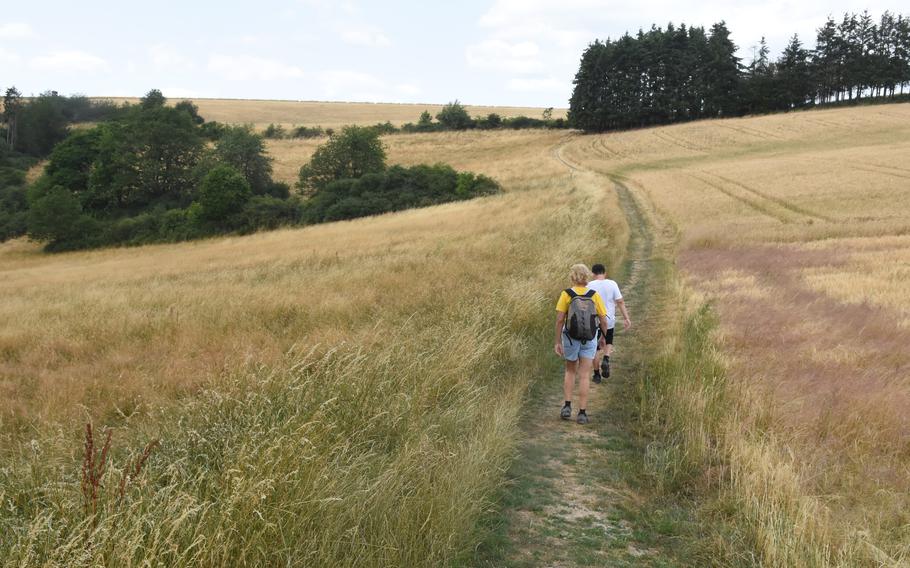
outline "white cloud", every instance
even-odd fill
[[[170,99],[186,99],[199,98],[200,96],[199,92],[194,90],[180,87],[166,87],[161,89],[164,96]]]
[[[514,78],[509,81],[508,88],[513,91],[524,92],[535,92],[560,93],[566,91],[566,85],[565,81],[550,77],[546,78]]]
[[[208,63],[208,70],[218,74],[227,79],[236,81],[257,80],[267,81],[293,79],[304,77],[303,69],[274,60],[244,55],[238,56],[233,56],[216,54],[211,56]]]
[[[148,56],[152,63],[158,70],[179,71],[185,71],[192,70],[195,66],[192,60],[184,56],[173,47],[163,44],[157,44],[148,48]]]
[[[386,47],[391,45],[391,41],[386,35],[376,28],[370,27],[355,27],[341,30],[340,31],[341,39],[346,43],[351,45],[369,47]]]
[[[539,58],[540,52],[539,46],[531,41],[523,41],[511,43],[501,39],[489,39],[478,44],[467,46],[466,51],[466,56],[469,66],[476,69],[494,71],[503,71],[511,73],[529,73],[541,70],[544,62]]]
[[[397,85],[396,86],[396,90],[400,93],[409,96],[416,96],[422,93],[422,89],[418,86],[414,84],[410,83],[402,83]]]
[[[11,65],[17,65],[21,62],[21,57],[16,53],[12,51],[0,47],[0,63]]]
[[[382,93],[386,91],[388,87],[385,81],[375,76],[361,72],[342,70],[322,72],[319,76],[319,80],[323,87],[325,96],[332,98],[351,101],[378,102],[384,100]]]
[[[89,73],[110,71],[110,66],[105,59],[86,52],[75,50],[65,50],[63,51],[56,51],[46,55],[34,57],[30,61],[31,66],[39,70],[65,73],[72,72]]]
[[[0,39],[27,39],[36,37],[36,34],[29,24],[22,22],[12,22],[0,25]]]

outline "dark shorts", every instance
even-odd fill
[[[597,340],[599,341],[600,335],[604,337],[606,344],[612,345],[614,338],[614,328],[609,328],[605,336],[599,327],[597,330]]]

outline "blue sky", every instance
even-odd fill
[[[0,16],[0,89],[14,84],[27,95],[49,89],[65,93],[131,97],[159,87],[168,97],[204,97],[441,103],[457,98],[468,104],[540,106],[566,106],[580,54],[588,42],[671,21],[706,26],[725,19],[746,60],[762,35],[766,36],[775,55],[795,31],[811,46],[815,29],[830,14],[868,9],[876,17],[885,9],[900,10],[900,4],[843,2],[839,0],[702,2],[586,0],[467,0],[463,2],[282,0],[200,2],[165,0],[143,2],[86,0],[78,1],[7,2]]]

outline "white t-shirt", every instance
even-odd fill
[[[606,306],[607,312],[608,328],[613,328],[615,325],[615,301],[623,299],[620,290],[615,281],[608,279],[599,280],[595,279],[588,283],[587,288],[591,290],[595,290],[602,298]]]

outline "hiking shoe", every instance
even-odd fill
[[[603,378],[609,378],[611,373],[610,372],[610,361],[608,357],[604,357],[601,364],[601,368],[600,372]]]
[[[594,371],[593,377],[592,381],[596,384],[600,384],[602,382],[602,378],[600,372],[598,371]]]
[[[587,424],[589,421],[587,414],[584,412],[580,412],[577,416],[577,423],[583,425]]]
[[[564,405],[560,413],[560,415],[561,419],[566,420],[567,420],[571,418],[571,407],[567,405]]]

